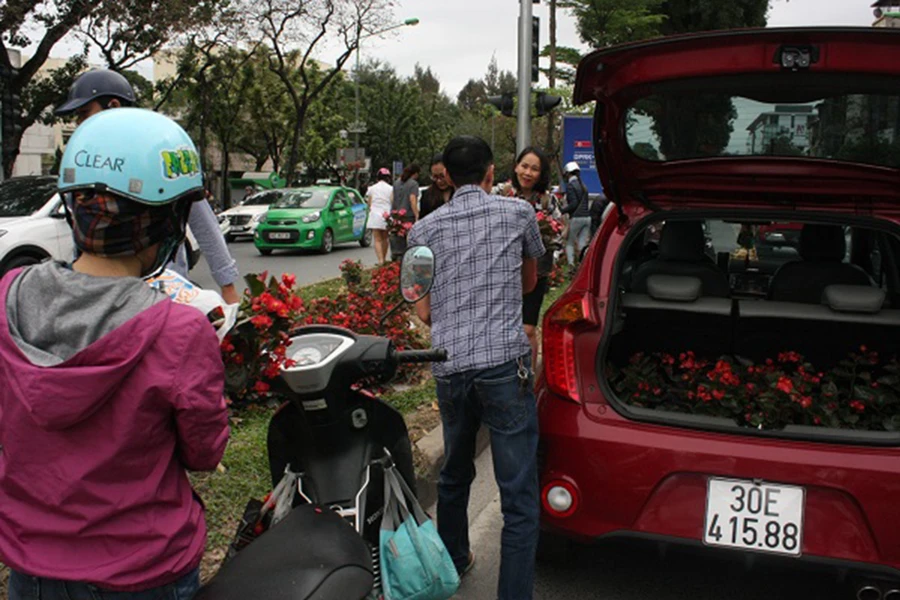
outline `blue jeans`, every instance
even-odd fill
[[[91,584],[34,577],[11,571],[8,587],[8,600],[191,600],[200,588],[199,569],[195,569],[174,583],[138,592],[117,592],[104,590]]]
[[[439,532],[458,570],[462,571],[467,564],[470,547],[468,533],[468,505],[471,484],[475,477],[474,457],[476,448],[476,434],[482,422],[489,428],[496,481],[500,491],[504,523],[501,541],[501,561],[498,585],[499,600],[530,600],[533,594],[535,553],[539,530],[540,513],[537,466],[538,422],[529,354],[493,368],[467,371],[446,377],[436,377],[438,398],[443,426],[445,457],[439,480],[437,517]]]
[[[577,241],[579,255],[591,241],[591,221],[590,217],[572,217],[569,223],[569,229],[566,247],[566,253],[569,266],[575,266],[576,255],[574,246]]]

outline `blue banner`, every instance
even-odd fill
[[[563,165],[575,160],[580,166],[582,179],[590,194],[603,194],[603,188],[597,170],[595,162],[593,140],[593,117],[578,115],[566,115],[563,121]]]

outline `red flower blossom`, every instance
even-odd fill
[[[865,405],[861,401],[855,400],[849,403],[850,408],[851,408],[858,413],[863,413],[866,409]]]
[[[264,394],[270,392],[270,386],[268,383],[261,381],[257,381],[253,389],[259,394]]]
[[[783,376],[779,378],[779,379],[776,385],[777,389],[789,395],[794,389],[793,382],[788,378]]]
[[[282,275],[282,283],[289,288],[293,288],[296,284],[296,276],[293,274],[289,274],[287,273]]]
[[[265,315],[258,315],[250,320],[257,330],[261,330],[266,329],[272,326],[273,320],[269,316]]]

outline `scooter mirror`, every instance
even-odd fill
[[[428,246],[414,246],[407,250],[402,258],[400,277],[400,288],[403,299],[409,303],[414,303],[422,299],[429,293],[434,281],[434,268],[435,260],[433,251]]]

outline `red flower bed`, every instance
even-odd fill
[[[346,261],[340,266],[349,290],[334,297],[322,297],[309,302],[299,324],[329,324],[344,327],[360,334],[380,335],[390,338],[399,349],[420,348],[424,346],[421,332],[410,325],[410,307],[404,306],[387,319],[383,326],[383,330],[379,330],[379,322],[382,316],[402,300],[399,288],[400,263],[393,262],[373,269],[368,281],[358,275],[362,268],[351,261]]]
[[[635,406],[670,411],[729,418],[741,425],[762,429],[780,429],[790,424],[865,430],[900,431],[900,363],[895,356],[883,362],[878,353],[862,347],[829,371],[819,371],[796,352],[784,352],[759,364],[739,358],[725,357],[714,360],[699,357],[688,351],[677,356],[659,353],[634,355],[623,369],[609,365],[608,376],[620,400]]]
[[[279,375],[281,367],[293,363],[286,355],[289,330],[302,325],[326,324],[344,327],[360,334],[380,335],[390,338],[399,349],[424,347],[423,333],[410,324],[410,307],[402,306],[379,328],[379,319],[401,300],[399,289],[399,264],[393,263],[374,269],[366,278],[360,263],[346,260],[340,267],[348,289],[334,297],[320,297],[306,303],[295,293],[295,275],[285,274],[279,279],[272,277],[266,283],[267,273],[247,276],[248,289],[241,303],[237,324],[224,339],[221,346],[226,370],[226,390],[232,402],[248,404],[268,399],[271,381]]]

